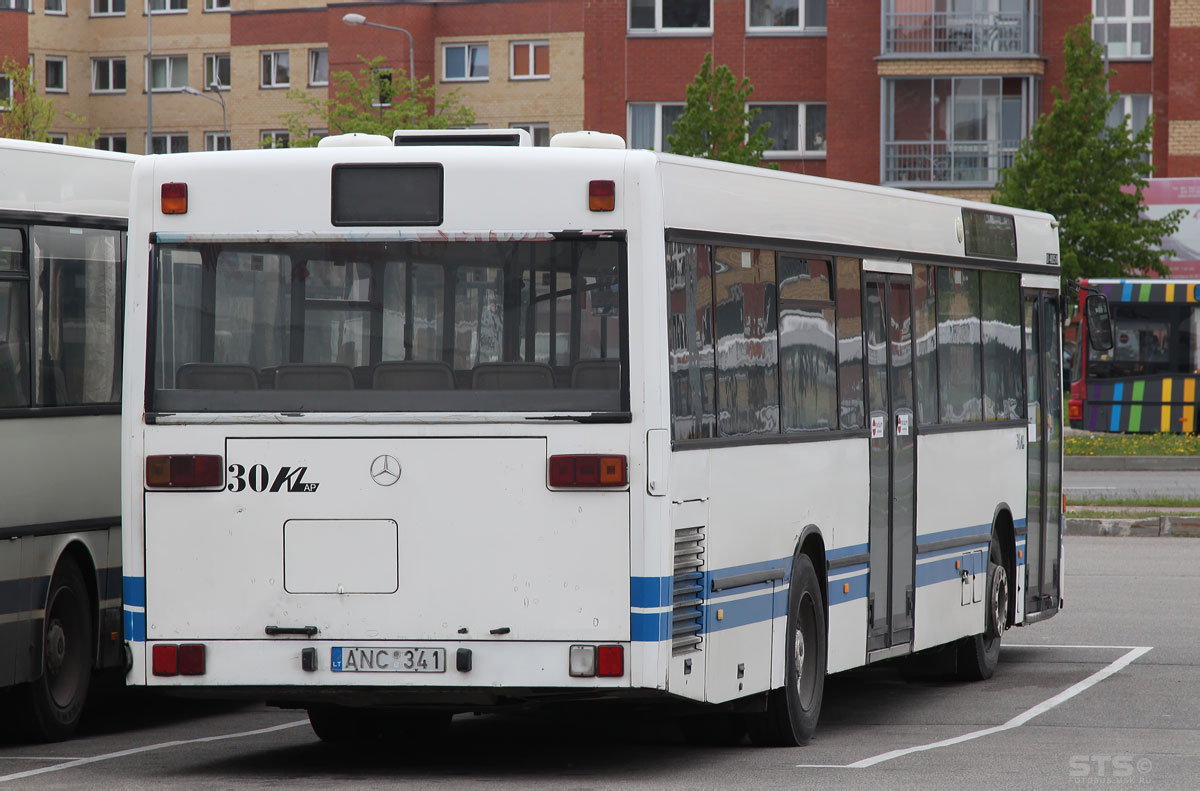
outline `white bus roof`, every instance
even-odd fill
[[[127,218],[132,166],[140,157],[136,155],[55,144],[0,138],[0,210],[55,213],[67,215]]]

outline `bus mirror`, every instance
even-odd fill
[[[1097,352],[1103,352],[1111,350],[1114,346],[1112,325],[1107,298],[1101,294],[1092,293],[1088,295],[1085,301],[1085,313],[1087,322],[1088,338],[1090,347]]]

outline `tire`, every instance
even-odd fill
[[[958,645],[957,676],[962,681],[979,681],[991,678],[998,664],[1002,637],[1007,625],[1009,585],[1007,569],[1003,561],[998,537],[993,534],[989,547],[986,595],[986,620],[984,633],[963,639]]]
[[[750,716],[750,735],[755,744],[766,746],[795,746],[807,744],[815,732],[821,708],[827,663],[827,637],[825,625],[823,591],[811,560],[805,553],[794,557],[788,601],[785,683],[783,688],[774,690],[768,696],[767,711]]]
[[[25,710],[29,737],[42,741],[59,741],[70,737],[77,727],[88,696],[96,648],[91,607],[91,597],[78,564],[69,557],[64,557],[54,572],[47,595],[42,636],[43,643],[40,673],[37,678],[17,691],[18,705]]]

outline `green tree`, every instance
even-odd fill
[[[282,113],[280,117],[289,130],[289,145],[293,147],[314,147],[320,138],[309,133],[311,126],[326,124],[330,134],[357,133],[381,134],[390,137],[395,129],[437,129],[468,126],[476,121],[474,111],[460,103],[458,89],[447,94],[439,101],[429,78],[411,79],[404,70],[383,66],[384,56],[369,59],[360,55],[363,66],[356,75],[348,71],[333,72],[330,76],[333,86],[332,96],[324,97],[311,96],[298,89],[290,90],[287,97],[300,103],[302,109]]]
[[[760,112],[757,108],[746,109],[746,103],[754,88],[748,79],[737,80],[727,65],[714,66],[711,52],[706,54],[700,70],[688,88],[684,109],[667,140],[673,153],[749,165],[759,165],[764,152],[773,142],[766,136],[770,123],[754,124]]]
[[[1063,277],[1114,277],[1136,273],[1167,273],[1160,241],[1178,228],[1182,210],[1155,221],[1139,216],[1145,185],[1154,168],[1148,162],[1153,126],[1152,115],[1142,130],[1132,135],[1125,126],[1111,127],[1105,123],[1120,94],[1108,92],[1102,47],[1090,37],[1091,17],[1068,31],[1064,43],[1065,74],[1061,88],[1055,85],[1052,111],[1039,118],[1017,152],[1012,167],[1003,170],[993,203],[1048,212],[1059,220]]]
[[[54,124],[57,114],[53,100],[37,93],[37,82],[31,66],[6,57],[0,63],[0,102],[0,106],[6,107],[6,112],[0,112],[0,137],[45,142],[50,142],[50,128]],[[88,129],[84,118],[70,112],[64,112],[65,116],[76,128],[68,137],[68,144],[89,147],[93,145],[98,136],[98,130]]]

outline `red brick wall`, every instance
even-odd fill
[[[880,129],[881,81],[877,73],[875,59],[881,52],[880,29],[881,3],[858,0],[829,0],[827,13],[828,25],[826,80],[826,93],[828,97],[827,134],[827,173],[830,177],[869,183],[880,183]]]
[[[0,62],[5,58],[13,59],[23,65],[28,62],[28,23],[29,15],[26,11],[7,10],[0,10]]]
[[[372,22],[398,27],[408,31],[413,39],[413,67],[417,77],[433,77],[436,62],[434,42],[436,36],[444,34],[437,30],[435,8],[429,5],[365,3],[361,5],[340,4],[328,7],[328,40],[330,71],[347,71],[357,74],[362,67],[358,55],[371,59],[380,55],[386,57],[383,65],[407,71],[409,66],[408,38],[401,32],[367,26],[349,26],[340,21],[345,13],[360,13]]]
[[[230,36],[230,46],[251,45],[272,45],[325,40],[326,26],[332,19],[323,7],[282,11],[269,11],[235,14],[231,17]],[[340,23],[340,16],[335,19]]]

